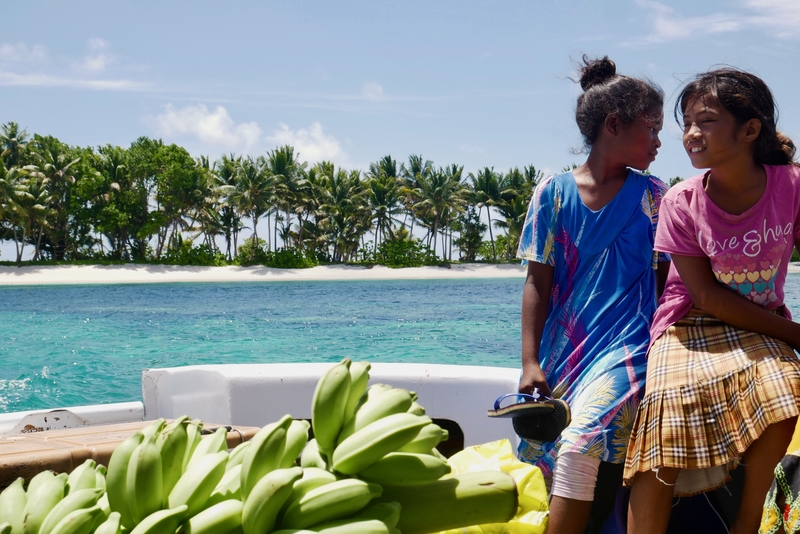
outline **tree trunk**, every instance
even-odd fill
[[[491,214],[490,207],[486,206],[488,218],[488,227],[490,235],[490,240],[492,247],[493,261],[496,261],[496,253],[495,244],[493,239]]]

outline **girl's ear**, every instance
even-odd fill
[[[742,131],[744,135],[744,142],[751,142],[755,141],[758,137],[762,128],[762,124],[760,120],[755,118],[753,118],[744,123],[740,131]]]
[[[621,122],[619,118],[616,114],[612,113],[607,115],[604,122],[604,128],[609,135],[614,136],[618,136]]]

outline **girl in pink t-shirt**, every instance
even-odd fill
[[[800,362],[793,349],[800,349],[800,324],[792,322],[784,303],[783,287],[791,255],[800,238],[800,168],[794,164],[795,144],[776,130],[775,107],[771,92],[760,78],[742,71],[726,68],[699,75],[683,89],[676,106],[676,116],[683,117],[685,147],[694,167],[709,170],[670,189],[662,201],[654,249],[671,254],[673,263],[652,325],[645,396],[639,406],[626,458],[625,483],[632,485],[627,532],[665,533],[673,495],[690,495],[713,489],[729,479],[728,471],[741,461],[745,466],[745,488],[732,532],[756,533],[774,468],[786,452],[796,424],[800,399]]]

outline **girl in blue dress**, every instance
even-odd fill
[[[540,393],[567,401],[573,420],[555,442],[520,441],[519,457],[540,467],[547,478],[552,477],[549,532],[583,532],[589,520],[600,461],[619,465],[619,483],[631,428],[644,387],[650,323],[667,273],[669,257],[652,250],[660,200],[667,189],[663,181],[632,169],[646,170],[656,157],[663,118],[663,91],[650,82],[616,74],[615,64],[607,58],[590,61],[584,55],[580,83],[584,91],[578,99],[575,117],[589,153],[586,162],[572,171],[545,179],[534,190],[517,255],[528,263],[522,308],[522,371],[519,392],[531,394],[537,387]]]

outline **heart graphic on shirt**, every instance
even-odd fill
[[[739,260],[741,256],[738,254],[733,254],[733,258],[736,260]]]
[[[719,280],[726,284],[729,284],[731,280],[734,277],[729,273],[716,273]]]
[[[771,302],[775,302],[779,299],[778,298],[775,292],[771,292],[770,294],[769,292],[769,297],[768,297]]]
[[[762,269],[767,269],[771,267],[771,262],[768,260],[767,260],[759,262]]]
[[[746,273],[742,273],[740,274],[734,274],[733,277],[737,284],[745,282],[746,278]]]
[[[742,284],[738,284],[738,291],[743,295],[748,295],[752,289],[752,284],[748,283],[744,283]]]
[[[747,275],[747,279],[752,283],[756,282],[760,277],[760,275],[758,271],[754,271],[756,272],[748,272]]]
[[[760,273],[761,277],[765,280],[769,280],[772,276],[773,275],[773,271],[771,269],[761,270]]]
[[[755,263],[751,263],[747,265],[747,271],[754,271],[757,269],[757,265]]]
[[[734,273],[740,273],[743,271],[744,267],[743,265],[739,264],[738,264],[734,266]]]
[[[759,282],[754,284],[755,291],[760,294],[765,292],[764,291],[766,290],[767,286],[767,282]]]
[[[778,268],[776,267],[771,270],[772,274],[773,277],[777,272],[778,270]]]
[[[762,305],[767,299],[767,295],[763,294],[755,296],[752,300],[757,304]]]

